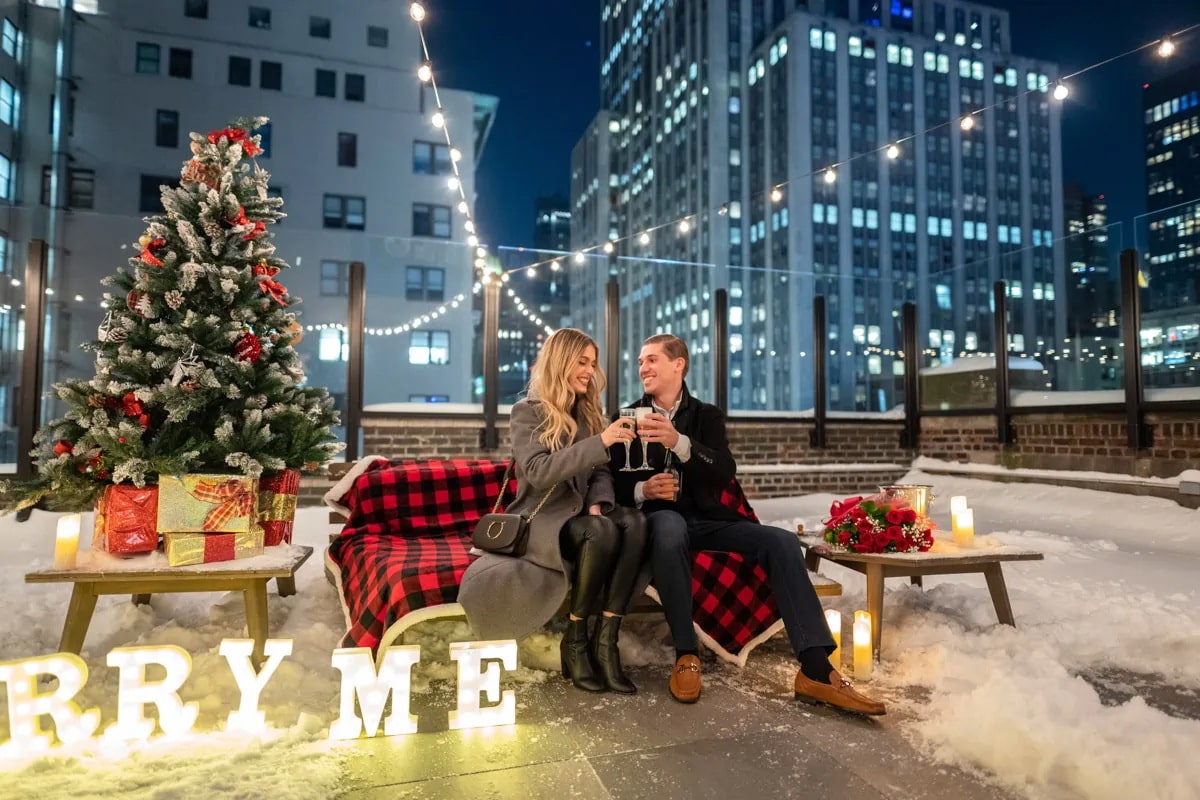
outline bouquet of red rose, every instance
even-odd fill
[[[901,499],[878,495],[867,498],[853,497],[832,503],[829,519],[825,521],[824,540],[837,547],[859,553],[924,552],[932,547],[934,526],[930,519],[919,514]]]

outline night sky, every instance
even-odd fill
[[[481,2],[477,0],[424,0],[429,13],[426,29],[440,85],[494,94],[500,97],[499,113],[478,174],[479,223],[487,242],[527,246],[532,240],[535,198],[542,194],[569,193],[571,149],[599,107],[599,0],[523,0],[519,2]],[[1165,63],[1150,51],[1125,58],[1092,71],[1071,84],[1063,125],[1064,181],[1082,183],[1088,193],[1104,193],[1110,204],[1110,221],[1128,222],[1145,211],[1141,97],[1143,84],[1200,59],[1200,35],[1193,33],[1181,42],[1177,55]],[[1015,51],[1023,55],[1055,61],[1066,74],[1131,49],[1166,33],[1200,22],[1200,1],[1176,0],[991,0],[990,5],[1010,11]],[[1131,234],[1125,232],[1124,247],[1133,246]]]

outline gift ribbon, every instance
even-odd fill
[[[199,481],[194,489],[188,490],[192,497],[201,502],[218,505],[207,513],[202,525],[204,531],[218,531],[233,518],[249,516],[255,507],[255,494],[247,488],[243,482],[238,480],[228,480],[223,482]]]

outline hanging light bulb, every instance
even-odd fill
[[[420,64],[417,72],[419,80],[424,83],[428,83],[432,78],[432,66],[427,62]]]
[[[832,184],[836,182],[837,176],[835,171],[832,167],[825,169],[824,176],[824,182],[827,184]]]
[[[772,202],[777,203],[781,202],[783,198],[783,193],[779,187],[774,187],[770,195]]]
[[[419,2],[413,2],[410,7],[410,15],[413,20],[417,22],[421,22],[425,19],[426,13],[424,8]]]
[[[510,279],[510,274],[506,272],[501,275],[501,279],[503,283],[508,283]]]
[[[456,176],[452,176],[447,179],[447,185],[450,190],[458,190],[461,184],[460,179]]]
[[[478,237],[473,234],[467,237],[467,241],[470,247],[474,247],[478,246],[479,242]]]
[[[462,152],[457,148],[452,148],[450,152],[451,159],[454,163],[458,163],[462,158]]]
[[[887,159],[894,160],[898,158],[900,154],[900,147],[896,144],[892,144],[888,146],[886,152]]]
[[[1053,90],[1053,95],[1054,99],[1061,101],[1066,99],[1069,94],[1069,89],[1064,83],[1058,83]]]
[[[486,248],[481,246],[476,249],[476,256],[480,258],[486,257],[487,253]]]
[[[458,205],[459,212],[464,214],[468,213],[469,208],[467,203],[465,200],[461,200]]]
[[[1165,58],[1169,57],[1174,54],[1176,48],[1174,43],[1168,36],[1161,41],[1157,50],[1159,56]]]
[[[603,251],[607,254],[612,254],[615,248],[611,241],[606,241],[603,246]]]
[[[967,115],[961,119],[960,126],[963,131],[969,131],[973,129],[975,125],[974,117],[971,115]]]
[[[474,264],[476,267],[481,269],[485,267],[487,262],[484,258],[480,257],[480,258],[475,259]]]
[[[529,278],[537,278],[537,269],[533,266],[527,267],[526,273]]]
[[[646,246],[650,244],[650,236],[648,232],[643,232],[639,238],[639,242],[642,246]]]
[[[585,261],[585,255],[581,252],[577,252],[574,257],[575,263],[578,264],[583,264]],[[559,262],[555,260],[551,266],[552,270],[557,271]]]
[[[440,129],[444,127],[445,119],[443,112],[439,110],[432,115],[431,121],[434,127]]]
[[[689,221],[686,219],[681,220],[678,226],[678,230],[680,234],[685,234],[689,232],[691,227]]]
[[[481,277],[481,283],[485,285],[492,283],[492,278],[491,273],[484,272]]]

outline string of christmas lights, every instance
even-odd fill
[[[894,141],[795,176],[766,190],[750,193],[750,200],[766,195],[774,205],[784,200],[783,190],[793,183],[821,176],[826,184],[836,184],[839,169],[859,160],[882,154],[892,161],[901,155],[901,146],[957,123],[963,131],[974,129],[976,119],[1013,99],[1005,98]],[[1176,53],[1178,39],[1200,28],[1200,23],[1196,23],[1060,77],[1051,92],[1049,81],[1017,93],[1016,97],[1049,92],[1060,103],[1069,97],[1069,82],[1097,68],[1153,48],[1161,58],[1168,58]],[[584,264],[588,254],[613,254],[617,244],[635,241],[644,248],[651,245],[653,233],[674,228],[678,235],[686,235],[694,229],[699,212],[692,212],[667,221],[649,226],[640,231],[621,237],[612,238],[600,244],[582,248],[573,254],[572,259],[576,264]],[[536,275],[539,267],[547,265],[556,270],[561,268],[561,257],[544,259],[508,269],[504,274],[524,270],[532,277]],[[720,215],[728,215],[730,202],[726,202],[715,211]],[[1011,251],[1011,253],[1021,252],[1027,248]]]

